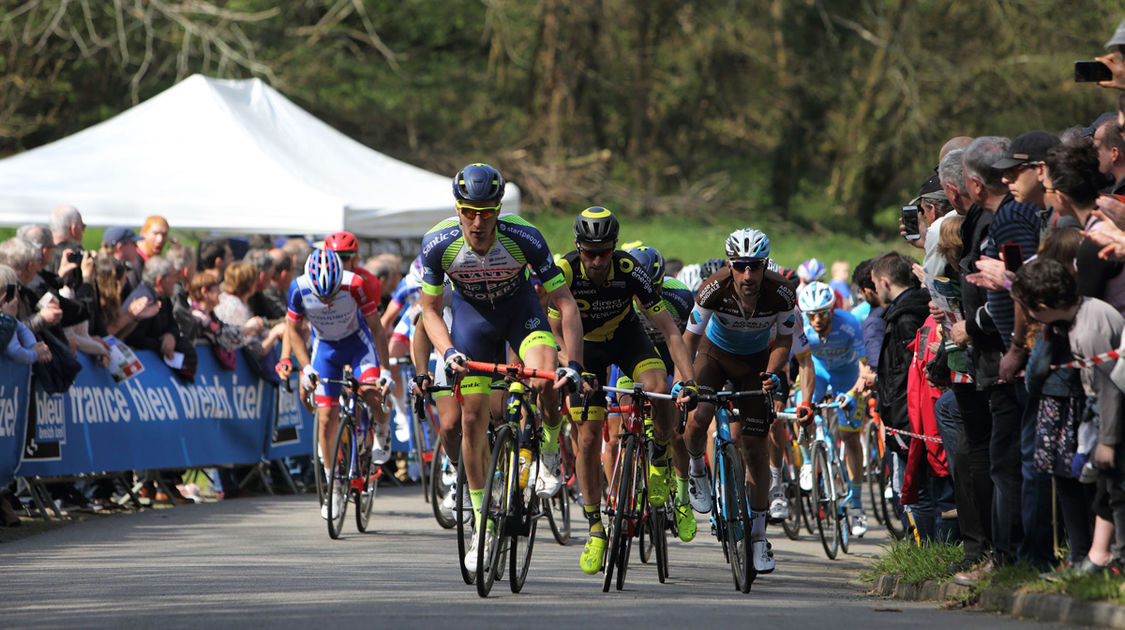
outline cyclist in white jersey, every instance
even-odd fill
[[[319,419],[318,435],[322,461],[328,462],[338,423],[340,385],[323,382],[322,378],[340,379],[346,364],[362,383],[377,383],[379,387],[364,388],[361,393],[375,424],[376,441],[372,450],[373,460],[380,464],[389,458],[390,440],[388,419],[379,402],[394,386],[391,377],[381,374],[380,366],[388,361],[387,337],[378,317],[378,296],[367,296],[362,277],[344,270],[336,253],[326,248],[312,251],[306,262],[305,273],[291,281],[288,298],[287,335],[293,353],[302,367],[302,387],[314,387]],[[299,335],[299,326],[307,318],[312,331],[312,350],[311,357]],[[286,357],[278,365],[278,373],[287,378],[293,367]],[[328,518],[326,502],[322,507],[322,516]]]

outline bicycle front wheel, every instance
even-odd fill
[[[533,483],[519,484],[519,465],[517,459],[515,474],[517,481],[512,487],[512,515],[509,524],[510,535],[509,572],[510,589],[514,593],[519,593],[524,585],[530,564],[534,544],[538,518],[541,512],[541,500],[535,491]],[[528,480],[538,479],[539,456],[535,453],[530,464]]]
[[[327,521],[329,534],[332,539],[337,539],[341,532],[346,515],[348,499],[350,494],[353,464],[356,460],[354,446],[355,425],[352,416],[341,414],[331,456],[333,460],[328,472],[326,500],[328,517]]]
[[[872,511],[876,520],[880,525],[885,524],[886,515],[883,500],[883,494],[887,480],[882,474],[883,461],[879,451],[879,429],[876,423],[870,422],[866,430],[866,440],[868,456],[866,470],[866,479]]]
[[[438,524],[445,529],[452,529],[456,523],[456,514],[452,512],[447,513],[443,504],[448,496],[455,493],[456,475],[456,469],[451,464],[445,453],[444,446],[439,442],[436,447],[430,466],[429,477],[430,490],[429,494],[432,511]],[[454,484],[447,483],[447,479],[454,479]]]
[[[563,482],[558,492],[544,505],[552,533],[556,542],[560,545],[565,545],[569,542],[571,534],[570,511],[571,496],[570,491],[571,486],[576,484],[574,480],[574,458],[569,445],[569,434],[564,430],[559,436],[561,465]]]
[[[477,534],[477,559],[476,584],[479,597],[487,597],[500,570],[506,534],[513,483],[518,487],[518,458],[516,454],[516,440],[509,426],[502,426],[492,447],[491,460],[487,473],[481,507],[482,522]]]
[[[749,592],[752,581],[750,573],[754,571],[753,566],[750,539],[750,519],[745,489],[746,476],[740,452],[735,444],[729,443],[723,446],[721,475],[723,485],[721,513],[725,521],[728,539],[729,561],[736,590],[745,593]]]
[[[802,509],[801,493],[799,483],[795,476],[789,452],[791,450],[787,448],[782,451],[782,487],[789,507],[788,516],[782,520],[782,527],[787,537],[792,540],[798,540],[800,536]]]
[[[355,494],[356,512],[356,521],[357,529],[361,532],[367,531],[377,489],[380,472],[380,466],[373,462],[371,450],[373,443],[373,435],[368,428],[368,434],[365,438],[366,445],[358,459],[359,487]]]
[[[630,510],[635,500],[633,489],[635,462],[637,446],[635,436],[627,435],[621,439],[617,463],[615,470],[615,482],[614,491],[607,496],[606,507],[610,517],[610,529],[606,532],[608,541],[604,567],[603,592],[608,592],[613,581],[614,571],[620,564],[621,551],[625,544],[624,530],[627,525],[626,512]]]
[[[838,550],[839,540],[837,525],[837,501],[834,481],[826,446],[818,441],[813,448],[813,484],[812,499],[813,515],[817,525],[817,530],[825,552],[829,559],[836,559]]]
[[[665,584],[668,573],[667,523],[670,514],[666,506],[650,511],[648,527],[655,551],[658,581]]]
[[[476,522],[472,508],[465,508],[463,499],[469,492],[464,467],[463,458],[457,465],[456,493],[457,499],[454,506],[454,519],[456,523],[458,548],[457,565],[460,569],[461,575],[465,584],[473,584],[475,580],[475,573],[469,571],[465,566],[464,559],[471,544],[471,540],[476,536],[475,526]]]

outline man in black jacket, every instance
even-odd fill
[[[893,428],[905,429],[910,426],[907,405],[907,377],[912,356],[908,347],[929,314],[929,293],[919,286],[912,272],[913,260],[896,252],[889,252],[875,259],[872,265],[871,274],[878,295],[885,308],[881,316],[886,326],[878,363],[877,386],[881,415],[886,425]],[[891,448],[905,456],[907,450],[893,439],[887,441]],[[907,441],[903,440],[902,445],[907,445]]]

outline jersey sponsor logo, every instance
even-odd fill
[[[701,321],[700,315],[694,310],[690,314],[690,320],[692,324],[699,324]]]
[[[522,226],[516,226],[503,222],[498,222],[498,229],[512,236],[518,237],[534,247],[535,248],[546,248],[545,243],[539,238],[537,234],[532,231],[528,230]]]
[[[541,322],[540,318],[534,317],[526,321],[524,325],[525,329],[532,330],[537,328],[540,326]]]
[[[790,315],[786,320],[784,324],[785,327],[793,327],[795,323],[795,317],[794,315]]]
[[[421,253],[423,257],[427,257],[430,252],[436,247],[447,241],[454,239],[460,236],[461,231],[460,228],[453,228],[453,229],[435,236],[424,246]]]
[[[493,280],[500,280],[509,278],[518,272],[520,268],[504,267],[500,268],[453,270],[450,271],[450,276],[455,280],[463,282],[469,282]]]

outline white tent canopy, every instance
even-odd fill
[[[454,214],[451,175],[437,175],[391,158],[353,140],[303,110],[259,79],[223,80],[194,75],[157,96],[110,119],[61,140],[0,161],[0,224],[44,223],[53,207],[67,203],[78,207],[86,224],[138,226],[150,214],[164,215],[173,229],[197,229],[239,233],[322,234],[346,229],[366,238],[406,238],[420,236],[438,221]],[[519,190],[510,184],[504,201],[506,213],[519,211]]]

